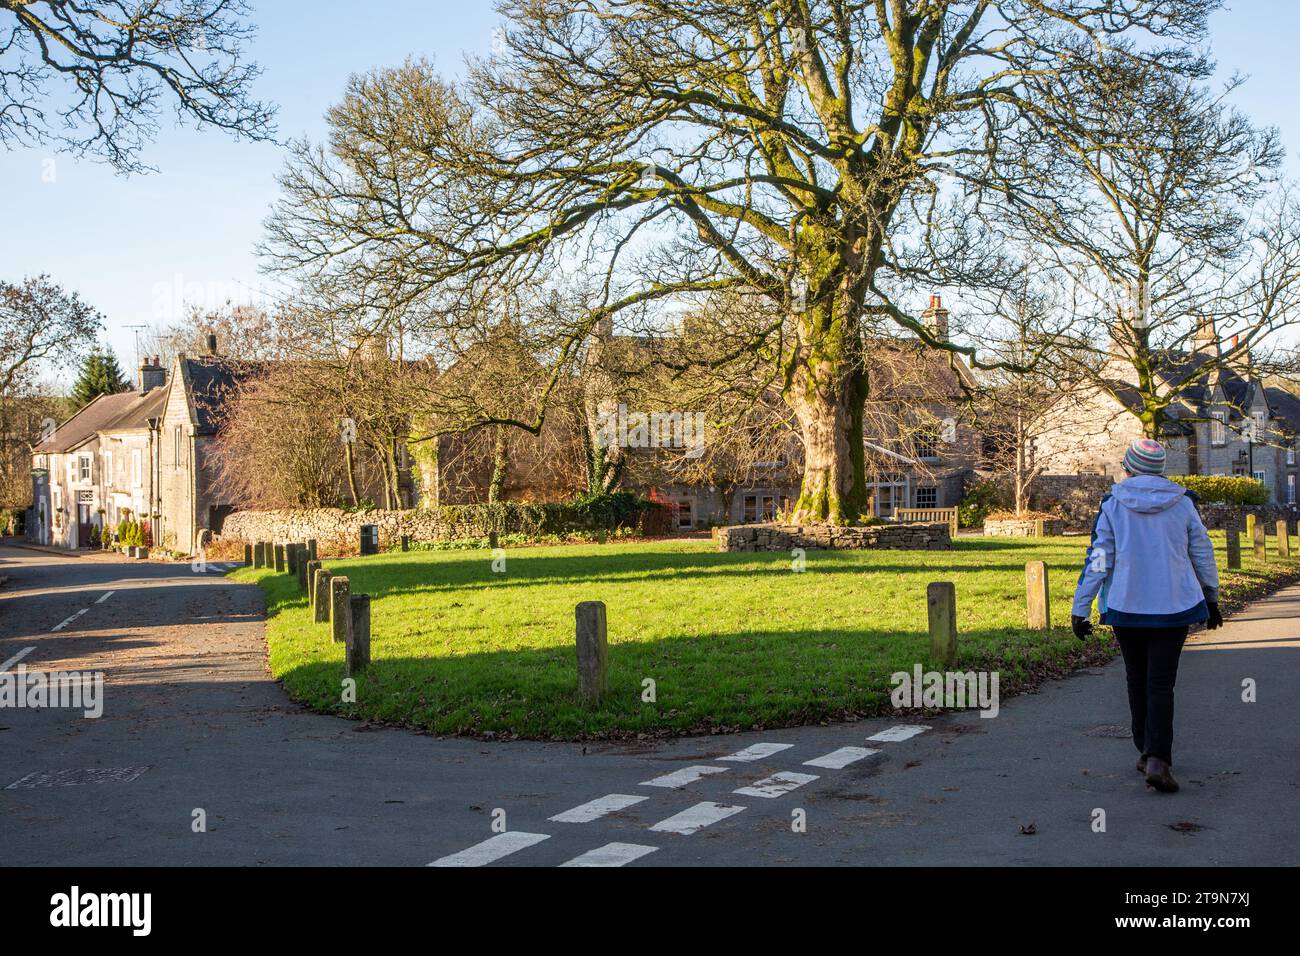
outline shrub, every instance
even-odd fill
[[[988,515],[1001,505],[1001,494],[996,484],[990,481],[983,481],[972,486],[959,506],[958,515],[959,527],[979,527]]]
[[[1252,477],[1242,476],[1208,476],[1196,475],[1171,477],[1170,480],[1187,488],[1203,503],[1225,503],[1241,505],[1262,505],[1268,503],[1268,492],[1264,485]]]

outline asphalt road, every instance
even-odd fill
[[[219,572],[100,555],[73,557],[0,546],[0,663],[16,668],[104,673],[104,713],[96,719],[68,709],[0,708],[0,857],[9,865],[378,865],[473,864],[553,866],[573,861],[634,865],[823,864],[882,865],[1294,865],[1300,861],[1296,729],[1300,724],[1300,588],[1291,588],[1232,619],[1223,631],[1199,635],[1184,657],[1179,681],[1175,768],[1185,788],[1171,797],[1149,791],[1135,770],[1132,742],[1109,734],[1127,722],[1121,665],[1091,670],[1026,697],[1005,700],[995,720],[969,712],[661,742],[594,745],[442,739],[311,714],[291,702],[266,671],[260,590],[230,583]],[[1256,681],[1257,703],[1242,702],[1242,681]]]

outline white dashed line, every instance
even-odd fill
[[[445,856],[426,865],[432,867],[474,867],[483,866],[548,839],[550,835],[513,831],[499,834],[457,853]]]
[[[562,864],[561,867],[620,867],[657,850],[657,847],[615,842],[613,842],[587,852]]]
[[[88,612],[89,608],[83,608],[66,619],[51,629],[51,632],[57,632],[61,630],[69,624]]]
[[[0,672],[6,671],[12,666],[16,664],[37,648],[34,645],[23,649],[3,663],[0,667]]]
[[[549,818],[551,822],[572,823],[586,823],[649,799],[643,796],[613,793],[595,799]]]
[[[804,762],[804,765],[828,769],[841,769],[866,757],[881,752],[877,749],[847,746],[838,749],[818,758]]]
[[[905,740],[931,729],[928,725],[896,725],[867,738],[868,741],[883,742],[896,742]]]
[[[748,762],[760,760],[793,747],[793,744],[783,743],[757,743],[729,756],[717,758],[721,761],[732,762]]]
[[[107,592],[95,601],[95,604],[101,604],[117,592],[113,591]]]
[[[680,788],[697,781],[707,775],[727,772],[727,768],[697,765],[684,768],[641,783],[642,786],[649,786],[671,788]]]
[[[730,806],[709,802],[702,802],[654,825],[650,829],[655,832],[665,832],[690,835],[708,826],[746,810],[744,806]]]
[[[733,793],[741,795],[766,798],[777,798],[819,778],[815,775],[783,771],[759,781],[752,785],[736,789]]]

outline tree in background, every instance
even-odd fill
[[[131,384],[123,374],[115,355],[109,348],[97,349],[85,358],[70,396],[70,400],[73,410],[83,408],[100,396],[117,394],[131,389]]]
[[[244,49],[254,35],[243,0],[98,0],[94,4],[69,0],[0,0],[0,145],[52,143],[74,155],[101,158],[123,173],[145,170],[137,155],[157,131],[159,112],[171,105],[178,118],[254,139],[271,138],[273,108],[251,97],[251,87],[261,71],[254,63],[244,62]]]

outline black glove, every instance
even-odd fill
[[[1080,640],[1085,640],[1093,633],[1093,627],[1089,618],[1084,616],[1071,615],[1071,624],[1074,635]]]
[[[1224,622],[1217,601],[1206,601],[1209,615],[1206,625],[1206,630],[1213,630],[1222,627]]]

